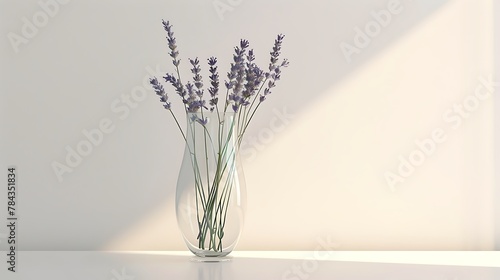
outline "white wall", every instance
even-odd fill
[[[265,1],[261,0],[119,1],[65,1],[37,31],[23,29],[24,19],[43,21],[43,10],[37,1],[1,1],[0,6],[1,25],[0,58],[1,125],[0,166],[17,165],[19,172],[19,239],[23,250],[185,250],[184,245],[176,225],[173,198],[183,145],[174,123],[150,89],[144,94],[144,82],[155,70],[172,71],[161,23],[161,18],[172,20],[183,61],[198,55],[202,61],[212,55],[219,56],[222,76],[228,69],[232,48],[242,37],[250,40],[260,63],[266,65],[270,48],[277,32],[286,34],[283,53],[291,62],[280,83],[255,119],[242,149],[248,189],[248,216],[238,250],[314,249],[325,239],[341,250],[401,249],[408,250],[489,250],[494,248],[494,160],[493,97],[485,98],[461,124],[442,118],[455,104],[467,102],[481,83],[479,78],[493,75],[493,17],[491,0],[471,1],[462,0],[419,1],[401,0],[389,22],[376,33],[369,43],[347,59],[339,46],[343,42],[354,45],[356,27],[363,28],[374,19],[371,13],[386,9],[391,1]],[[441,129],[446,137],[414,172],[393,188],[387,184],[383,174],[397,171],[400,155],[407,157],[418,148],[414,141],[430,137],[435,129]],[[52,167],[53,162],[66,163],[67,146],[73,149],[86,138],[81,131],[97,129],[101,122],[110,122],[112,132],[104,134],[103,141],[59,180]],[[13,33],[26,37],[16,48],[9,39]],[[215,6],[222,3],[228,9],[218,14]],[[6,199],[0,199],[0,209],[4,209]],[[185,63],[183,73],[189,74]]]
[[[494,31],[494,46],[497,50],[500,45],[500,28],[497,27],[500,26],[500,17],[496,15],[500,14],[500,3],[495,1],[494,6],[494,11],[495,15],[494,19],[494,26],[496,27]],[[500,149],[496,148],[495,151],[495,187],[496,193],[495,197],[496,201],[500,200],[500,188],[499,184],[500,180],[498,179],[500,174]],[[500,250],[500,203],[496,203],[495,220],[496,221],[495,226],[495,250]],[[495,101],[495,142],[498,142],[500,138],[500,110],[497,108],[500,108],[500,99],[496,98]],[[495,52],[494,56],[495,66],[495,76],[498,80],[500,77],[500,56],[498,52]]]

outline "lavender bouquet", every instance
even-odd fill
[[[187,129],[182,128],[169,100],[169,95],[157,77],[153,77],[150,82],[164,108],[170,112],[186,144],[184,158],[177,185],[176,196],[176,210],[178,223],[189,249],[198,256],[222,256],[231,252],[239,237],[242,225],[244,205],[242,196],[244,183],[238,167],[238,151],[245,133],[255,113],[271,92],[280,78],[282,68],[288,67],[287,59],[280,60],[281,46],[285,35],[278,35],[270,53],[270,61],[266,71],[256,65],[254,51],[250,49],[248,40],[243,40],[234,48],[233,59],[223,87],[221,87],[216,56],[208,58],[209,86],[206,94],[199,58],[189,59],[192,81],[183,82],[181,77],[179,53],[171,23],[163,21],[163,26],[167,34],[167,41],[175,72],[166,74],[163,78],[166,83],[171,85],[182,101],[187,121]],[[225,99],[219,100],[223,93]]]

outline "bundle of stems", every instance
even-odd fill
[[[280,61],[281,47],[284,38],[282,34],[277,35],[271,52],[268,70],[264,71],[256,65],[253,49],[249,49],[249,41],[241,39],[239,44],[234,48],[233,59],[225,81],[225,95],[222,108],[219,108],[219,94],[220,86],[217,62],[217,58],[213,57],[208,58],[210,87],[208,88],[209,98],[205,101],[204,94],[203,81],[199,59],[189,59],[193,79],[184,84],[181,77],[179,53],[171,24],[167,21],[161,21],[167,34],[167,40],[172,62],[175,67],[175,73],[168,73],[163,77],[166,82],[172,85],[176,93],[181,98],[188,123],[186,131],[182,129],[169,101],[169,97],[162,84],[155,76],[149,81],[163,105],[171,114],[185,142],[189,153],[193,171],[196,193],[196,207],[198,227],[198,248],[221,252],[229,202],[234,184],[237,183],[236,158],[245,133],[256,112],[275,86],[281,75],[281,69],[288,66],[287,58]]]

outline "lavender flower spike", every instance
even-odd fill
[[[271,58],[270,57],[269,71],[265,75],[268,82],[267,86],[264,90],[259,99],[261,103],[267,98],[265,97],[271,93],[271,89],[276,86],[276,81],[280,80],[281,74],[281,67],[288,67],[289,63],[287,59],[283,59],[282,63],[278,63],[279,57],[281,53],[281,46],[285,35],[279,34],[276,39],[272,51],[270,52]]]
[[[240,40],[240,45],[235,47],[234,50],[233,59],[234,63],[231,64],[231,70],[228,74],[229,81],[225,83],[228,89],[232,89],[232,94],[229,95],[229,100],[234,102],[232,107],[235,112],[237,112],[239,107],[236,102],[241,99],[241,93],[243,89],[246,76],[245,62],[246,52],[249,46],[249,42],[245,39]]]
[[[184,104],[187,104],[187,100],[186,99],[187,93],[184,87],[181,83],[179,79],[176,78],[172,75],[168,73],[163,77],[165,80],[165,81],[170,83],[176,90],[177,94],[181,97]]]
[[[194,85],[190,82],[186,83],[186,87],[188,95],[186,106],[187,111],[191,113],[195,113],[196,112],[201,108],[206,108],[205,105],[205,100],[202,100],[197,94],[194,88]]]
[[[208,119],[207,117],[203,118],[199,118],[199,116],[196,120],[198,123],[204,126],[205,125],[208,123]]]
[[[272,72],[275,68],[280,54],[281,54],[281,47],[283,40],[285,36],[283,34],[279,34],[275,40],[272,52],[270,52],[271,57],[270,61],[269,70],[270,71]]]
[[[200,98],[200,100],[203,96],[203,91],[202,86],[203,88],[202,76],[200,75],[201,69],[200,67],[198,58],[194,59],[190,59],[190,62],[193,67],[191,70],[191,71],[194,75],[193,80],[194,80],[194,84],[197,90],[196,89],[196,93]]]
[[[173,65],[177,67],[178,67],[180,63],[180,59],[177,59],[179,54],[177,50],[176,40],[174,36],[174,32],[172,30],[172,25],[170,25],[169,21],[166,21],[162,20],[162,23],[166,32],[167,32],[167,36],[168,46],[171,51],[169,54],[173,59]]]
[[[253,62],[255,58],[253,50],[249,50],[247,57],[246,69],[245,70],[246,82],[244,86],[245,89],[243,90],[242,95],[245,100],[240,101],[241,105],[245,106],[249,105],[248,99],[256,93],[256,91],[261,84],[264,77],[264,72]]]
[[[219,87],[219,75],[217,71],[217,58],[211,56],[208,60],[210,76],[209,77],[211,85],[211,86],[208,90],[210,94],[211,98],[209,101],[210,107],[211,105],[210,111],[213,111],[218,102],[218,96],[217,98]]]
[[[171,104],[172,103],[168,102],[168,97],[164,89],[163,85],[160,84],[156,77],[152,78],[154,79],[150,79],[150,83],[158,96],[160,96],[160,102],[164,103],[164,108],[168,110],[172,109],[171,108]]]

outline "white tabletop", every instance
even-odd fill
[[[227,279],[231,280],[248,279],[279,279],[302,280],[309,279],[372,280],[500,280],[500,252],[355,252],[338,251],[332,252],[315,251],[285,252],[233,252],[229,257],[217,262],[203,262],[188,252],[112,252],[66,251],[49,252],[17,251],[16,273],[7,271],[8,264],[3,263],[0,274],[2,280],[16,279],[29,280],[33,279],[70,280],[107,280],[188,279]]]

